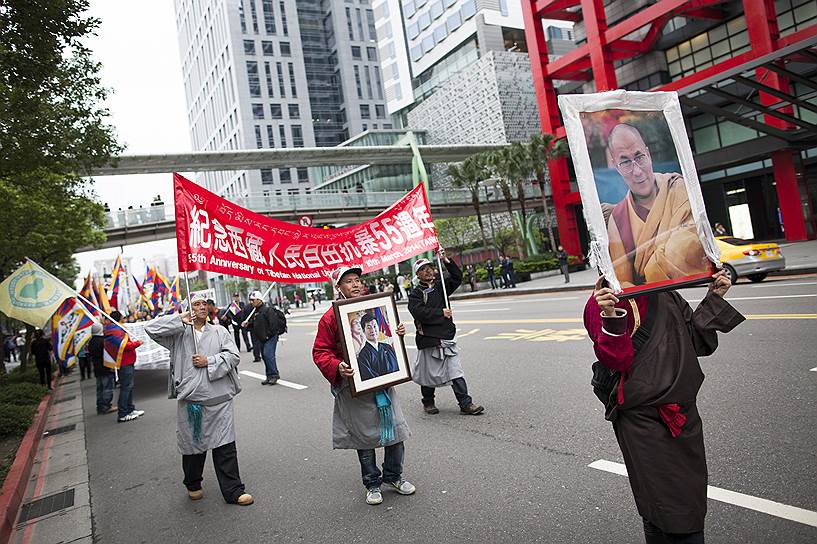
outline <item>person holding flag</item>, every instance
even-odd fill
[[[227,503],[245,506],[253,503],[253,497],[245,491],[245,486],[240,477],[237,458],[235,424],[232,398],[241,391],[237,368],[239,361],[239,352],[230,334],[225,328],[207,323],[206,295],[195,291],[190,297],[192,312],[161,316],[148,323],[145,330],[150,337],[171,352],[170,398],[177,398],[177,438],[184,474],[184,484],[192,501],[203,498],[202,476],[207,450],[212,450],[214,467],[223,498]]]
[[[52,367],[51,362],[52,344],[49,340],[45,338],[42,328],[35,331],[35,338],[32,343],[30,349],[35,358],[36,366],[39,373],[39,381],[41,385],[46,385],[50,391],[52,388]]]
[[[344,361],[339,330],[333,307],[330,307],[320,319],[312,351],[313,361],[330,384],[334,400],[333,431],[333,449],[356,449],[360,463],[367,504],[374,505],[383,503],[381,486],[385,485],[402,495],[410,495],[416,492],[416,487],[402,477],[404,454],[404,442],[411,434],[402,411],[397,393],[393,387],[386,390],[352,396],[349,381],[355,371]],[[345,299],[356,298],[363,295],[362,270],[358,267],[340,267],[331,274],[330,278],[339,296]],[[375,448],[384,447],[383,473],[377,466]],[[395,332],[402,337],[405,333],[404,324],[399,324]]]
[[[117,421],[121,423],[134,420],[144,415],[145,411],[136,409],[133,402],[134,373],[136,358],[136,350],[142,343],[138,340],[132,341],[127,334],[119,368],[119,378],[120,390],[117,404],[118,412],[118,417]],[[122,315],[117,309],[110,313],[110,317],[118,323],[122,323]]]
[[[107,367],[104,363],[105,356],[104,335],[104,329],[103,324],[95,321],[91,328],[92,337],[88,343],[88,352],[96,381],[96,400],[97,414],[106,414],[118,411],[117,407],[112,406],[115,384],[115,373],[113,369]]]
[[[416,342],[418,353],[411,370],[412,380],[421,386],[422,401],[425,413],[438,415],[439,411],[435,405],[435,388],[451,384],[462,414],[471,415],[481,414],[484,410],[482,406],[474,404],[468,390],[459,356],[459,348],[455,339],[456,329],[447,297],[461,285],[462,273],[458,266],[446,255],[444,248],[438,247],[438,255],[445,265],[450,277],[436,281],[437,272],[431,262],[425,259],[418,259],[413,266],[413,270],[420,283],[408,293],[408,310],[414,318],[416,329]]]

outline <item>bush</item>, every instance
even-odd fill
[[[21,436],[25,434],[32,422],[36,409],[36,405],[21,405],[0,403],[0,437],[17,436]]]
[[[34,405],[38,404],[47,391],[46,387],[37,384],[27,383],[11,383],[0,388],[0,403],[19,405]]]
[[[30,364],[26,368],[25,370],[21,370],[21,367],[17,367],[7,374],[3,383],[11,384],[20,383],[28,383],[39,384],[39,374],[35,366]]]

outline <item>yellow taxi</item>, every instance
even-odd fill
[[[747,277],[753,282],[760,282],[772,271],[785,269],[785,259],[778,244],[774,243],[754,243],[748,240],[727,236],[716,237],[716,241],[721,253],[721,260],[733,284],[740,277]]]

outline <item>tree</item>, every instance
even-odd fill
[[[514,149],[512,145],[489,153],[485,159],[495,177],[506,204],[509,214],[513,219],[513,197],[511,189],[512,185],[516,185],[516,181],[519,175],[519,163],[520,157],[518,148]],[[527,255],[523,247],[516,222],[512,220],[512,227],[514,235],[516,239],[516,246],[518,254],[523,257]]]
[[[479,191],[481,187],[481,182],[490,176],[478,155],[466,158],[460,165],[454,164],[450,165],[447,171],[448,175],[452,178],[453,186],[460,188],[466,188],[470,191],[472,205],[475,211],[483,243],[483,247],[490,247],[487,243],[483,221],[481,214],[479,195]]]
[[[100,21],[83,15],[88,8],[88,0],[63,0],[52,2],[28,2],[21,0],[0,0],[0,202],[0,219],[5,235],[0,240],[0,278],[5,277],[29,257],[70,285],[78,274],[73,254],[80,246],[100,244],[105,238],[101,230],[104,223],[103,207],[87,187],[83,178],[92,168],[106,163],[123,149],[116,142],[113,128],[105,122],[109,112],[99,105],[107,95],[98,75],[100,66],[81,42],[95,31]]]
[[[436,230],[441,244],[444,247],[461,251],[467,247],[476,237],[475,220],[475,216],[467,216],[463,217],[454,217],[443,219],[435,220]]]
[[[550,186],[549,161],[565,156],[568,152],[566,140],[557,140],[552,134],[534,134],[527,143],[528,156],[530,161],[530,168],[533,172],[538,182],[542,196],[545,220],[547,228],[551,251],[555,251],[557,247],[555,242],[548,200],[546,194],[546,186]]]

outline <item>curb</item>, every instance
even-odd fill
[[[28,484],[36,453],[43,435],[44,429],[54,397],[55,389],[45,395],[38,406],[36,415],[31,425],[22,440],[15,455],[15,459],[7,475],[0,493],[0,543],[4,544],[8,542],[14,528],[19,509],[22,503]]]
[[[577,291],[587,291],[593,289],[594,284],[569,284],[562,286],[557,286],[534,288],[499,289],[480,292],[457,294],[451,296],[449,300],[462,300],[525,295],[555,293]],[[771,272],[770,271],[769,276],[791,276],[808,275],[817,273],[817,266],[804,265]]]

